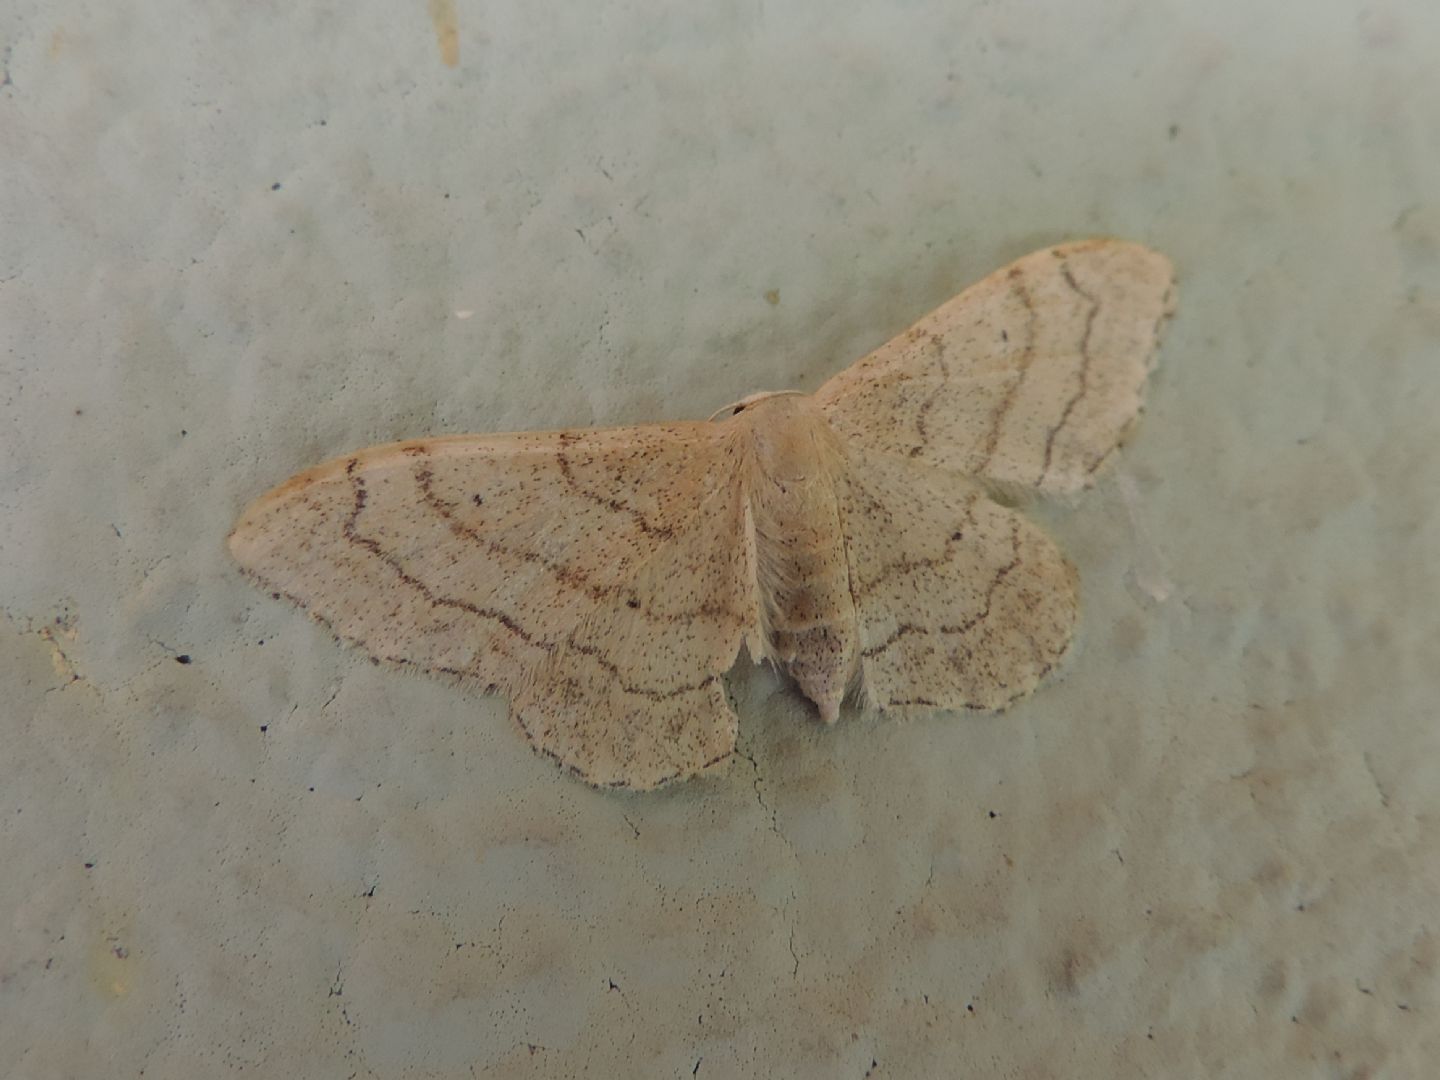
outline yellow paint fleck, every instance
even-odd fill
[[[454,0],[429,0],[428,11],[433,24],[442,61],[446,66],[453,67],[457,66],[459,61],[459,36],[458,19]]]
[[[99,992],[114,998],[125,997],[133,988],[135,967],[129,950],[115,935],[107,935],[93,945],[88,958],[92,984]]]
[[[764,292],[764,298],[766,302],[773,306],[779,304],[780,300],[780,291],[777,289],[772,289]]]

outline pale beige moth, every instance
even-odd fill
[[[1165,257],[1132,243],[1097,240],[1047,247],[986,278],[822,385],[815,394],[754,393],[708,421],[545,432],[424,438],[357,451],[301,473],[250,504],[229,538],[230,550],[245,570],[380,662],[448,677],[508,696],[513,716],[535,748],[591,784],[646,789],[708,770],[734,753],[738,724],[722,679],[742,649],[785,670],[831,724],[847,697],[885,713],[1002,708],[1033,689],[1065,653],[1077,615],[1077,573],[1050,539],[1016,510],[990,497],[995,491],[1066,494],[1088,487],[1137,417],[1162,322],[1174,304],[1172,269]]]

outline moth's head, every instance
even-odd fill
[[[762,472],[773,480],[796,482],[820,476],[829,471],[832,457],[838,452],[833,434],[821,413],[809,397],[795,392],[785,392],[778,394],[758,394],[737,403],[731,415],[747,428],[754,449],[755,459]]]

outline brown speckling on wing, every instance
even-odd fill
[[[731,430],[706,423],[603,430],[439,438],[370,449],[303,473],[252,504],[230,536],[231,551],[246,570],[379,660],[469,680],[511,694],[523,726],[540,749],[595,783],[643,787],[696,772],[733,750],[735,718],[718,687],[718,676],[734,664],[750,612],[737,471],[741,453]],[[573,732],[539,721],[541,702],[574,690],[569,681],[602,678],[608,687],[568,713]]]
[[[790,393],[752,395],[716,423],[426,439],[365,450],[301,474],[251,504],[229,540],[243,568],[381,662],[450,676],[508,694],[514,716],[536,749],[594,785],[645,789],[702,772],[734,752],[737,724],[720,681],[741,648],[784,667],[829,723],[854,685],[882,712],[1003,707],[1032,689],[1064,654],[1077,613],[1075,571],[1037,527],[985,496],[984,480],[1064,493],[1086,486],[1135,417],[1172,287],[1169,262],[1143,247],[1093,240],[1040,251],[989,277],[830,381],[812,398]]]
[[[851,586],[859,622],[862,687],[867,700],[885,713],[967,708],[997,709],[1030,692],[1062,656],[1068,644],[1078,608],[1076,575],[1056,546],[1021,514],[992,502],[973,481],[907,460],[861,452],[850,455],[842,497]]]
[[[838,435],[849,445],[894,454],[979,477],[1056,494],[1083,489],[1120,442],[1140,410],[1145,380],[1153,365],[1160,324],[1173,307],[1173,271],[1167,258],[1138,245],[1108,239],[1065,244],[1033,253],[977,283],[885,345],[828,381],[815,395]]]

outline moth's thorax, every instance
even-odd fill
[[[788,393],[769,395],[755,395],[741,403],[743,407],[730,421],[743,425],[749,434],[755,465],[762,476],[774,483],[798,483],[829,480],[841,454],[839,443],[820,410],[809,396]]]

